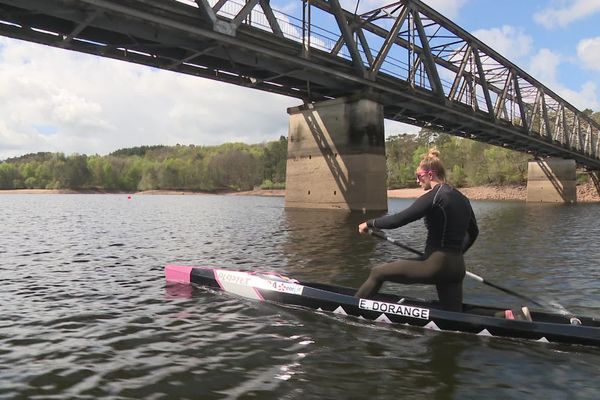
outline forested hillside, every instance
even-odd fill
[[[0,189],[19,189],[30,188],[53,189],[98,189],[110,191],[127,191],[150,190],[229,191],[250,190],[256,187],[267,189],[284,188],[287,153],[287,139],[282,136],[279,140],[260,144],[229,143],[217,146],[161,146],[145,146],[122,149],[105,156],[55,153],[43,153],[29,154],[0,162]],[[449,183],[457,187],[487,185],[524,184],[527,176],[527,162],[533,159],[531,155],[446,134],[441,134],[424,129],[417,135],[402,134],[388,137],[386,141],[387,182],[389,189],[415,187],[415,170],[422,155],[433,145],[437,146],[447,169]]]
[[[36,188],[49,189],[84,189],[95,188],[113,191],[130,191],[160,189],[206,191],[229,190],[248,190],[260,185],[265,188],[284,188],[287,151],[287,138],[281,137],[278,141],[251,145],[239,143],[229,143],[218,146],[145,146],[118,150],[106,156],[94,155],[90,156],[75,154],[66,156],[61,153],[38,153],[10,159],[0,163],[0,189]]]

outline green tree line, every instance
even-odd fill
[[[433,144],[440,150],[440,156],[447,170],[447,179],[454,187],[489,185],[526,184],[528,162],[534,160],[531,155],[459,137],[433,131],[422,129],[417,136],[404,134],[388,137],[386,141],[386,157],[388,177],[387,183],[389,188],[417,187],[414,173],[422,157]],[[600,124],[600,112],[594,112],[588,108],[582,112]],[[586,181],[588,175],[581,175],[577,178]]]
[[[528,161],[534,159],[531,155],[459,137],[422,130],[418,135],[401,135],[391,136],[386,139],[387,184],[389,189],[398,188],[416,187],[415,171],[422,157],[434,144],[440,152],[440,156],[446,168],[447,182],[456,187],[490,185],[525,184],[527,175]]]
[[[250,190],[257,186],[265,188],[285,188],[285,172],[287,156],[287,139],[282,136],[279,140],[260,144],[229,143],[218,146],[144,146],[118,150],[106,156],[93,155],[89,156],[77,154],[66,156],[61,153],[41,153],[29,154],[0,162],[0,189],[17,189],[30,188],[53,189],[90,189],[94,188],[113,191],[129,191],[158,189],[171,190],[215,191],[222,190]]]
[[[129,191],[158,189],[169,190],[213,191],[226,190],[250,190],[258,186],[265,189],[284,188],[287,157],[287,138],[282,136],[279,140],[260,144],[227,143],[217,146],[161,146],[143,146],[118,150],[106,156],[77,154],[66,156],[61,153],[42,153],[30,154],[0,162],[0,189],[44,188],[49,189],[86,189],[95,188],[112,191]],[[423,154],[434,144],[440,151],[442,160],[447,168],[447,181],[457,187],[487,185],[522,184],[526,182],[528,162],[534,159],[530,155],[512,150],[438,132],[422,129],[418,135],[403,134],[387,137],[386,142],[387,183],[389,189],[417,186],[414,173]],[[596,120],[600,122],[600,114],[586,110]]]

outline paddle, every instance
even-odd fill
[[[516,297],[520,298],[529,302],[543,308],[546,308],[546,306],[533,299],[488,281],[482,277],[473,273],[466,271],[466,275],[484,284],[499,290]],[[407,246],[388,236],[381,231],[378,230],[368,229],[369,234],[380,238],[392,243],[403,249],[411,252],[424,257],[424,253]]]

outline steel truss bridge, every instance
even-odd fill
[[[0,0],[0,35],[145,65],[299,98],[308,103],[357,94],[364,95],[383,104],[386,118],[530,153],[538,157],[553,156],[574,159],[577,164],[590,170],[600,170],[600,125],[488,46],[434,10],[417,0],[404,0],[361,14],[342,9],[338,0],[300,0],[295,15],[286,14],[271,7],[269,0]]]

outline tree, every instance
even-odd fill
[[[182,189],[186,187],[183,177],[185,167],[184,162],[180,159],[170,158],[163,161],[160,165],[158,172],[159,187],[163,189]]]
[[[68,188],[81,188],[89,185],[91,176],[91,174],[88,168],[87,160],[87,156],[75,154],[66,158],[62,171],[60,174],[60,179],[61,187]]]
[[[286,177],[287,155],[287,150],[288,142],[286,136],[281,136],[278,141],[269,142],[264,147],[263,153],[261,157],[262,164],[263,180],[273,183],[284,183]]]
[[[13,164],[5,162],[1,162],[0,165],[0,189],[13,189],[18,188],[21,177],[17,167]]]
[[[249,153],[237,149],[215,155],[211,160],[209,164],[209,170],[213,181],[216,187],[221,188],[226,188],[236,190],[252,190],[254,186],[260,182],[256,173],[259,166],[259,160]]]
[[[418,145],[418,137],[414,135],[404,134],[391,136],[386,139],[386,162],[388,175],[387,178],[387,184],[389,188],[393,188],[414,187],[416,184],[414,174],[416,165],[413,159],[413,155]]]

